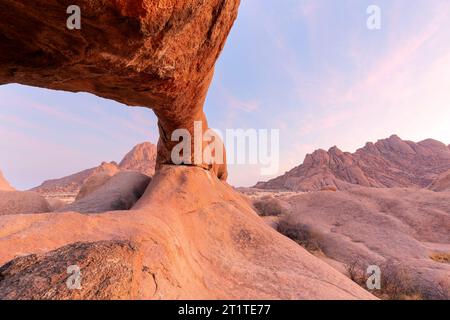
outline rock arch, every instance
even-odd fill
[[[15,83],[74,92],[87,92],[132,106],[143,106],[153,109],[158,118],[159,136],[157,166],[171,163],[171,151],[176,143],[170,141],[171,131],[182,127],[192,132],[194,121],[203,121],[204,131],[208,128],[203,106],[214,71],[214,65],[225,43],[226,39],[236,17],[240,0],[99,0],[95,1],[85,0],[72,1],[62,0],[1,0],[0,5],[2,16],[0,23],[0,84]],[[81,30],[70,30],[66,27],[67,7],[73,3],[81,7]],[[200,164],[205,168],[212,170],[220,179],[227,179],[226,165],[216,165]]]

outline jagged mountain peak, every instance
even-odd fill
[[[346,189],[356,184],[369,187],[412,187],[425,188],[442,173],[450,169],[450,149],[444,144],[436,140],[428,139],[417,143],[402,139],[397,135],[392,135],[386,139],[381,139],[374,143],[368,142],[354,153],[342,152],[338,147],[334,146],[327,151],[319,149],[306,156],[303,164],[280,176],[267,182],[260,182],[254,187],[269,189],[285,189],[301,191],[310,191],[319,190],[330,185],[340,189]]]

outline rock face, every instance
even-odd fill
[[[196,167],[178,166],[163,166],[156,174],[143,196],[130,211],[124,211],[85,215],[71,212],[16,216],[0,216],[0,265],[6,263],[0,270],[0,299],[23,298],[81,298],[186,299],[374,299],[372,295],[335,270],[265,224],[243,197],[208,171]],[[81,282],[82,289],[76,292],[68,292],[64,287],[69,276],[64,269],[73,264],[80,264],[81,272],[86,277]]]
[[[119,173],[110,178],[96,189],[92,190],[86,191],[85,195],[73,203],[63,207],[58,210],[59,212],[64,211],[73,211],[81,213],[97,213],[116,210],[127,210],[131,208],[143,194],[151,179],[146,175],[136,172],[119,172]]]
[[[92,193],[98,189],[111,179],[114,176],[106,173],[100,173],[90,177],[90,178],[85,181],[75,199],[75,201],[77,201],[83,198]]]
[[[203,130],[209,128],[202,108],[213,75],[215,63],[224,45],[228,34],[237,15],[239,0],[207,0],[203,1],[187,0],[179,1],[171,0],[101,1],[81,0],[76,2],[81,10],[81,30],[70,30],[65,26],[69,15],[65,12],[70,4],[64,1],[40,0],[3,0],[0,4],[0,10],[3,14],[0,24],[0,84],[17,83],[46,88],[76,92],[85,91],[132,106],[145,106],[153,109],[159,120],[160,138],[158,145],[158,164],[172,163],[171,152],[176,142],[171,141],[171,133],[177,129],[186,129],[193,135],[195,121],[203,121]],[[221,178],[226,178],[226,165],[197,164],[212,170]]]
[[[108,164],[103,162],[102,165],[94,170],[92,174],[89,178],[85,180],[79,191],[75,200],[79,200],[90,194],[99,188],[103,185],[110,179],[119,172],[119,169],[115,163]]]
[[[440,175],[437,179],[432,182],[432,183],[428,188],[431,190],[438,192],[449,191],[450,193],[450,170],[449,170]]]
[[[139,295],[140,290],[155,290],[155,284],[151,274],[137,269],[143,265],[139,263],[140,258],[138,249],[131,243],[126,241],[101,241],[90,243],[75,243],[42,255],[33,255],[17,258],[0,268],[0,290],[2,298],[10,300],[21,299],[33,300],[38,299],[96,299],[130,299]],[[80,276],[82,288],[78,291],[75,280],[67,279],[71,275],[77,276],[70,268],[68,274],[68,263],[73,266],[78,266],[82,272]]]
[[[127,153],[119,164],[119,168],[122,170],[137,171],[147,175],[148,176],[153,176],[155,172],[156,160],[157,153],[156,152],[156,146],[149,142],[145,142],[136,146],[128,153]]]
[[[157,150],[155,145],[149,142],[145,142],[136,146],[124,156],[119,165],[114,162],[103,162],[100,166],[88,169],[62,178],[45,181],[39,186],[31,190],[42,194],[49,200],[58,199],[63,199],[65,202],[70,203],[77,199],[80,199],[102,185],[111,177],[120,171],[136,171],[151,176],[153,175],[155,170],[156,154]]]
[[[343,152],[336,147],[331,148],[328,152],[323,150],[318,150],[306,156],[303,164],[295,168],[283,175],[267,182],[259,183],[254,187],[264,189],[285,189],[299,191],[314,191],[334,187],[340,190],[347,189],[355,185],[370,187],[408,187],[425,188],[442,173],[450,169],[450,149],[442,143],[430,139],[417,143],[402,140],[394,135],[389,138],[373,143],[368,143],[362,148],[353,153]]]
[[[33,192],[11,191],[0,191],[0,215],[28,214],[35,213],[43,213],[52,211],[51,207],[44,197],[37,193]]]
[[[10,185],[8,182],[4,177],[1,171],[0,172],[0,191],[12,191],[16,190],[12,187]]]

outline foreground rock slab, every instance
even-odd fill
[[[133,299],[374,299],[372,295],[335,270],[265,224],[242,196],[209,172],[200,168],[176,166],[164,166],[155,176],[145,193],[132,210],[86,215],[72,212],[0,217],[0,265],[16,259],[2,267],[0,279],[0,299],[15,298],[47,298],[64,299],[68,298]],[[69,276],[63,268],[77,263],[88,274],[98,273],[95,277],[87,276],[85,287],[76,293],[68,294],[63,287]],[[117,288],[111,282],[99,287],[98,293],[93,294],[91,287],[115,273],[119,276]],[[116,261],[122,260],[116,268],[108,259]],[[95,263],[86,265],[82,257]],[[54,294],[45,293],[52,290],[58,291]],[[45,268],[53,264],[56,268]]]
[[[130,299],[139,292],[137,287],[147,285],[148,290],[155,286],[152,276],[148,275],[147,279],[136,278],[136,266],[140,263],[137,248],[131,243],[124,241],[102,241],[91,243],[77,243],[69,245],[43,255],[34,255],[18,258],[0,268],[0,290],[2,294],[2,299],[56,299]],[[82,285],[81,290],[76,281],[68,279],[68,262],[84,271],[79,274]],[[76,269],[73,275],[77,276]]]

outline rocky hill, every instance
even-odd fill
[[[307,155],[302,164],[283,175],[267,182],[260,182],[254,187],[262,189],[283,189],[299,191],[313,191],[332,188],[344,190],[356,185],[368,187],[388,188],[401,187],[426,188],[440,175],[450,169],[450,147],[438,141],[430,139],[416,143],[403,140],[394,135],[387,139],[380,140],[375,143],[368,143],[354,153],[344,152],[333,146],[327,151],[321,149]]]
[[[49,180],[45,181],[39,186],[30,190],[35,191],[44,195],[48,198],[56,198],[64,200],[67,202],[72,202],[77,195],[84,184],[92,177],[100,175],[112,176],[121,171],[137,171],[151,177],[154,173],[156,160],[156,147],[153,143],[145,142],[134,147],[131,151],[126,154],[119,164],[115,162],[104,162],[97,167],[91,168],[62,178]]]
[[[149,142],[144,142],[144,143],[137,145],[128,153],[125,156],[122,160],[119,165],[120,170],[138,171],[148,176],[153,176],[155,172],[156,157],[157,153],[156,146]]]

